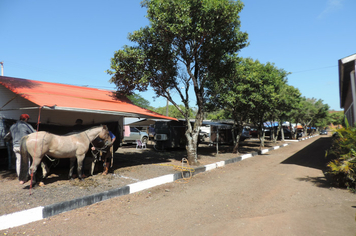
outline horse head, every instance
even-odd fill
[[[106,125],[102,125],[102,129],[99,134],[98,137],[103,140],[106,141],[110,141],[111,143],[111,136],[110,138],[108,127]]]

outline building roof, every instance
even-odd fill
[[[118,115],[128,117],[150,118],[176,120],[175,118],[164,116],[144,108],[134,105],[130,100],[123,96],[119,97],[116,97],[114,91],[63,84],[38,81],[17,78],[2,76],[0,76],[0,85],[2,85],[14,93],[35,104],[40,107],[58,110],[73,111],[80,111],[103,114]],[[5,110],[6,106],[2,109]]]
[[[350,81],[350,72],[354,70],[355,70],[356,54],[353,54],[338,61],[339,67],[339,84],[340,108],[344,108],[348,88]]]

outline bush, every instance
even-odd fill
[[[325,155],[333,155],[337,158],[327,163],[330,170],[328,173],[337,181],[340,186],[346,186],[349,190],[355,191],[356,177],[356,153],[355,149],[356,145],[356,127],[348,127],[339,129],[338,129],[333,137],[333,142],[331,147]]]

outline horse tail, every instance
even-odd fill
[[[26,136],[21,139],[20,145],[21,161],[19,175],[19,180],[22,181],[26,182],[28,177],[29,169],[29,155],[30,155],[27,148],[26,142],[28,138],[28,136]]]

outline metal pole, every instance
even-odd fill
[[[3,70],[3,62],[0,62],[1,66],[1,76],[3,76],[4,75]]]
[[[219,154],[219,150],[218,152],[219,148],[219,128],[217,125],[217,134],[216,138],[217,136],[216,148],[217,154]]]
[[[167,97],[166,111],[166,116],[168,116],[169,112],[168,113],[169,108],[168,110],[169,104],[168,98]],[[169,94],[169,89],[167,89],[167,90]]]

